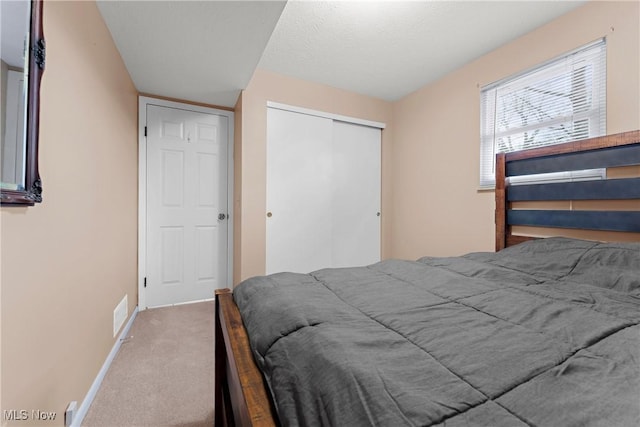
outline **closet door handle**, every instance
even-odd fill
[[[266,216],[269,218],[271,218],[273,216],[272,212],[267,212]]]

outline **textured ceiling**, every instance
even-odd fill
[[[259,67],[287,75],[317,82],[388,100],[396,100],[482,55],[580,5],[578,2],[482,1],[397,1],[370,2],[289,2],[282,15],[260,62]]]
[[[291,1],[287,3],[270,1],[175,1],[98,1],[99,7],[138,90],[142,92],[231,107],[235,104],[239,91],[247,86],[256,67],[392,101],[399,99],[449,72],[585,3],[580,1]]]
[[[140,92],[230,107],[234,106],[241,90],[247,86],[285,4],[281,1],[148,1],[97,1],[100,11],[109,29],[135,85]]]

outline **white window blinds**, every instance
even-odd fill
[[[490,188],[495,186],[495,154],[501,152],[509,152],[561,143],[603,135],[606,131],[606,40],[602,39],[526,72],[481,88],[481,132],[480,187]]]

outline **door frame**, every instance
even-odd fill
[[[272,108],[292,112],[300,113],[312,116],[316,116],[343,122],[366,126],[383,130],[386,128],[386,124],[384,123],[371,120],[341,115],[333,113],[317,110],[271,101],[267,101],[267,108]]]
[[[152,105],[217,115],[227,117],[228,121],[227,162],[227,213],[228,217],[227,236],[227,287],[231,288],[233,280],[233,190],[234,164],[233,160],[234,136],[234,112],[225,110],[144,96],[139,96],[138,127],[138,143],[139,147],[138,154],[138,304],[139,310],[147,310],[145,279],[147,275],[146,270],[146,259],[147,253],[146,238],[147,188],[146,171],[147,139],[145,135],[145,128],[147,121],[147,106]],[[215,295],[211,295],[212,300]]]

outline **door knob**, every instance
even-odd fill
[[[218,220],[225,220],[226,218],[226,214],[222,213],[221,212],[218,216]]]
[[[272,212],[267,212],[267,214],[266,214],[268,218],[271,218],[273,216]]]

